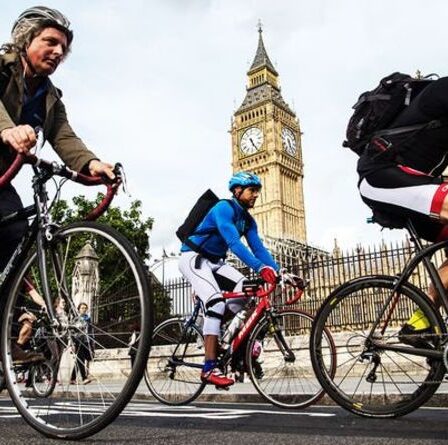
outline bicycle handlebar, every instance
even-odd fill
[[[303,293],[304,289],[299,288],[294,294],[292,298],[285,301],[285,304],[288,305],[294,304],[296,302],[301,298]]]
[[[276,290],[277,284],[270,284],[266,290],[262,286],[267,283],[258,278],[254,280],[247,280],[243,285],[243,290],[239,292],[223,292],[224,298],[229,299],[245,297],[251,297],[262,298],[267,296]],[[307,283],[303,282],[303,286],[291,286],[298,290],[296,290],[291,298],[286,300],[285,303],[287,305],[291,305],[297,302],[302,296]]]
[[[75,182],[88,186],[100,185],[104,184],[107,188],[106,194],[100,203],[86,216],[86,220],[91,221],[100,217],[107,209],[110,205],[122,181],[119,172],[116,171],[116,180],[114,181],[101,177],[95,177],[76,172],[63,165],[41,159],[36,156],[31,154],[26,156],[17,154],[13,162],[7,170],[0,178],[0,189],[10,183],[18,173],[24,164],[30,164],[45,170],[53,175],[60,176]],[[119,164],[116,164],[116,170],[119,169]]]

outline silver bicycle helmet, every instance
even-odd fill
[[[67,17],[57,10],[43,6],[37,6],[26,9],[24,12],[22,12],[13,25],[11,32],[12,36],[14,36],[18,30],[24,26],[31,26],[36,25],[40,28],[51,26],[64,32],[67,37],[68,45],[72,42],[73,36],[73,32],[70,27],[70,22]]]

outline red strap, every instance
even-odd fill
[[[441,210],[446,196],[448,193],[448,184],[444,183],[439,186],[435,193],[432,201],[431,206],[430,212],[434,214],[440,215]]]
[[[413,169],[413,168],[401,165],[398,165],[399,168],[404,172],[411,175],[420,176],[432,176],[423,172]]]

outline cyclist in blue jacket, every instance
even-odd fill
[[[259,274],[264,281],[272,284],[276,283],[279,267],[260,239],[255,221],[247,210],[254,207],[262,185],[260,180],[256,175],[245,172],[238,172],[229,180],[229,189],[233,195],[231,200],[221,200],[209,211],[192,236],[182,245],[179,269],[203,303],[205,310],[203,331],[204,337],[205,360],[201,375],[201,380],[219,387],[227,387],[233,384],[234,380],[225,376],[216,368],[217,348],[221,324],[226,306],[222,294],[222,289],[236,292],[241,290],[245,276],[224,261],[229,249],[244,263]],[[227,306],[232,313],[237,313],[245,303],[244,299],[231,299]],[[246,238],[249,248],[244,245],[241,240],[242,235]]]

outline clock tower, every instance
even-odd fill
[[[305,213],[303,191],[303,169],[300,126],[297,117],[282,97],[278,81],[278,74],[267,54],[262,37],[261,24],[258,29],[259,35],[258,46],[254,60],[247,73],[248,81],[246,97],[233,116],[231,132],[232,140],[232,162],[233,172],[248,171],[258,175],[264,184],[254,209],[250,211],[257,221],[259,232],[263,235],[279,239],[289,239],[306,243]]]

